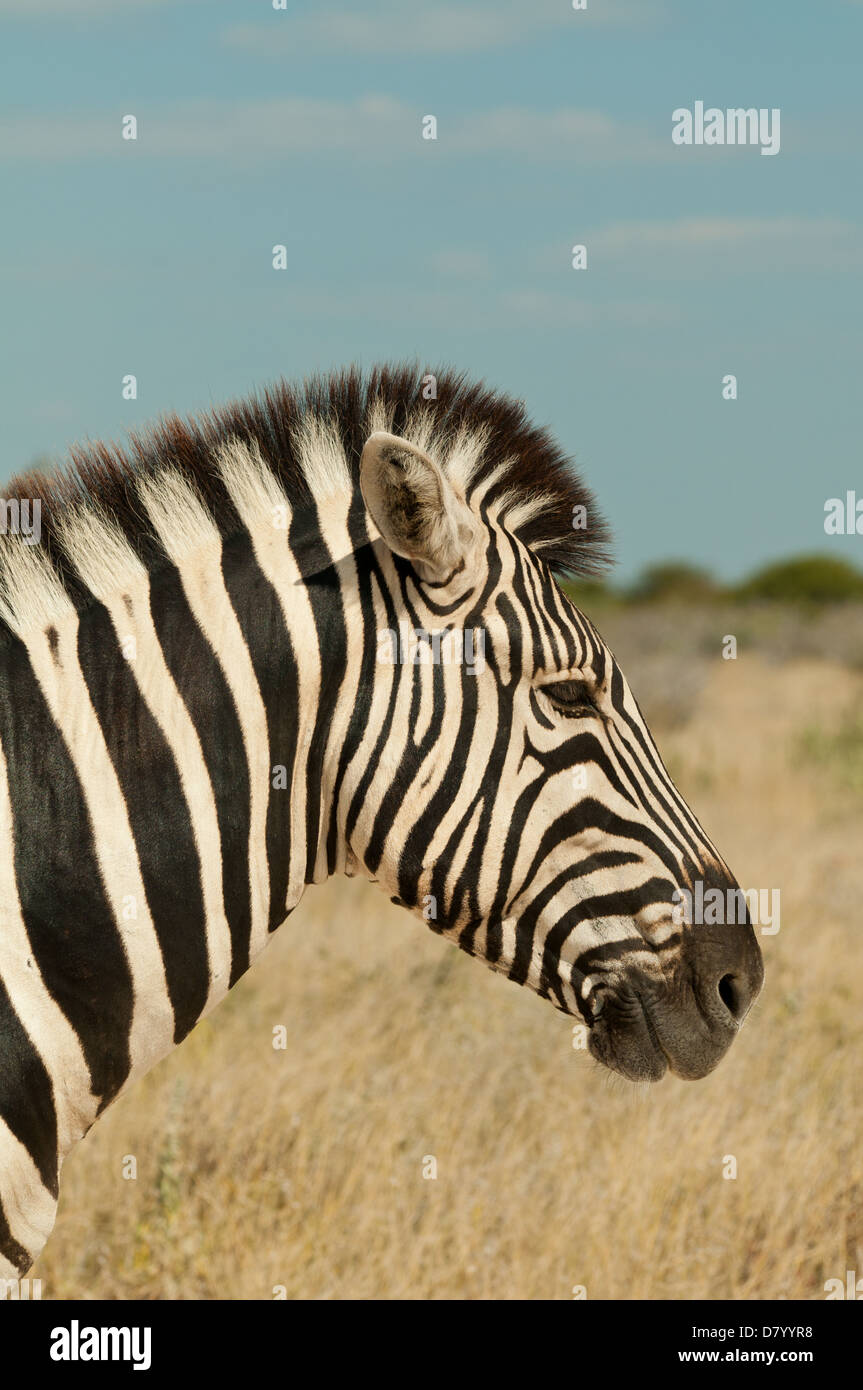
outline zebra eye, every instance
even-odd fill
[[[598,713],[597,707],[585,682],[576,680],[551,683],[542,687],[543,692],[547,695],[557,710],[565,715],[583,717]]]

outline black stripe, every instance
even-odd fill
[[[639,862],[638,857],[630,852],[613,850],[597,852],[562,870],[540,890],[520,915],[516,927],[516,943],[513,961],[509,973],[509,978],[519,984],[524,984],[527,979],[532,955],[536,928],[542,912],[547,906],[569,883],[588,876],[600,869],[612,868]]]
[[[525,756],[531,756],[541,765],[547,776],[571,773],[574,769],[591,763],[601,769],[607,781],[621,798],[637,809],[636,801],[623,784],[600,739],[599,732],[607,727],[607,722],[600,717],[588,718],[582,730],[547,750],[540,749],[526,736]]]
[[[532,598],[532,607],[537,614],[551,652],[552,669],[558,672],[569,665],[567,644],[563,639],[562,627],[557,620],[553,602],[545,591],[542,571],[535,561],[531,566],[525,565],[525,584]],[[547,670],[546,659],[543,655],[540,665]]]
[[[563,984],[555,968],[560,959],[563,945],[569,935],[581,922],[596,920],[604,921],[610,918],[635,919],[637,913],[647,905],[671,903],[675,883],[659,878],[652,878],[635,888],[596,895],[574,904],[556,923],[546,935],[543,952],[542,983],[539,992],[544,998],[554,991],[562,1007],[566,1007]],[[583,974],[587,968],[587,962],[595,957],[595,952],[588,951],[578,958],[574,970]],[[644,938],[640,937],[636,945],[643,950],[645,945]]]
[[[297,663],[277,592],[258,565],[249,534],[243,530],[223,545],[222,574],[251,660],[266,713],[270,759],[266,837],[270,884],[269,931],[275,930],[286,919],[291,849],[291,803],[299,724],[299,684]],[[272,769],[278,765],[286,768],[286,788],[273,788]]]
[[[305,883],[313,882],[322,824],[321,799],[327,741],[347,664],[347,634],[338,567],[334,564],[321,529],[317,509],[309,508],[293,514],[288,535],[288,545],[303,575],[314,624],[321,668],[321,683],[316,702],[315,721],[307,757],[306,776],[306,860]],[[350,556],[340,564],[353,570],[353,562]]]
[[[250,956],[251,902],[249,871],[250,795],[249,771],[241,727],[234,700],[218,658],[199,625],[188,602],[178,570],[172,567],[162,572],[151,587],[150,604],[153,621],[167,665],[197,732],[215,800],[221,848],[223,896],[231,940],[232,955],[229,985],[233,985],[248,968]]]
[[[3,1207],[2,1200],[0,1200],[0,1252],[18,1271],[20,1276],[24,1276],[32,1264],[30,1253],[16,1241],[12,1235]]]
[[[566,655],[566,665],[571,668],[583,664],[581,650],[575,634],[580,634],[578,626],[574,621],[574,617],[578,612],[561,590],[550,571],[543,564],[542,569],[543,581],[542,588],[543,596],[554,616],[559,634],[564,644]]]
[[[645,941],[640,935],[624,939],[595,944],[578,956],[572,967],[573,973],[583,979],[587,973],[594,973],[601,967],[605,967],[602,973],[611,973],[606,969],[610,964],[625,961],[634,954],[643,953],[645,948]],[[684,946],[685,939],[682,932],[670,933],[658,949],[663,951]]]
[[[624,708],[623,676],[619,666],[613,662],[611,689],[612,703],[621,720],[621,731],[624,724],[630,729],[646,761],[650,766],[650,773],[644,768],[644,781],[652,775],[656,797],[667,816],[670,824],[679,834],[678,844],[688,854],[698,855],[699,848],[703,846],[703,832],[691,810],[674,787],[652,737],[648,735],[649,744],[643,732]],[[673,792],[678,805],[678,812],[671,806],[661,790],[663,785],[668,793]],[[639,707],[639,717],[646,728],[646,723]],[[645,804],[645,808],[654,819],[655,813]]]
[[[537,617],[536,606],[530,594],[522,560],[517,548],[513,545],[514,565],[512,586],[518,609],[525,616],[530,631],[532,643],[532,653],[524,663],[527,674],[531,675],[545,668],[547,659],[544,653],[541,633]],[[509,601],[508,630],[511,641],[517,640],[517,634],[522,633],[516,610]],[[502,593],[497,600],[497,606],[500,610],[501,598],[506,596]],[[552,643],[552,651],[556,650]]]
[[[340,795],[346,774],[368,728],[377,669],[377,651],[376,622],[372,592],[372,573],[376,578],[384,599],[388,626],[393,630],[396,621],[394,605],[379,568],[368,534],[365,509],[361,496],[358,492],[352,501],[348,516],[348,531],[356,567],[356,592],[363,631],[361,647],[362,657],[356,688],[351,690],[351,714],[340,752],[333,783],[330,819],[327,840],[327,857],[330,874],[335,872],[337,847],[340,829],[338,815]]]
[[[376,669],[376,642],[367,641],[364,665],[369,674],[369,682],[382,679],[384,670],[393,672],[387,705],[375,743],[368,755],[348,809],[345,826],[345,836],[349,845],[359,816],[366,804],[369,789],[392,731],[395,708],[401,681],[406,678],[403,666],[397,662],[392,667]],[[374,620],[371,574],[375,576],[383,599],[388,623],[392,630],[397,626],[396,609],[385,577],[375,554],[375,547],[369,546],[357,555],[359,585],[367,635]],[[372,835],[364,851],[364,862],[367,870],[373,877],[377,874],[385,847],[385,827],[382,834]],[[397,571],[397,581],[401,583],[401,572]],[[381,541],[377,544],[382,550],[385,544]],[[370,702],[366,700],[365,705],[367,710]]]
[[[504,681],[492,646],[486,652],[486,665],[503,691],[498,700],[498,718],[492,743],[478,754],[472,745],[477,730],[478,682],[462,667],[462,700],[459,723],[447,769],[435,791],[411,829],[402,852],[399,868],[399,894],[409,904],[417,904],[419,879],[428,856],[429,846],[445,814],[459,800],[466,758],[481,755],[485,768],[479,789],[464,812],[432,870],[430,892],[443,908],[438,917],[438,931],[467,914],[469,921],[461,929],[458,945],[472,955],[473,941],[480,922],[476,890],[511,731],[511,703],[507,692],[516,688],[521,675],[521,648],[516,633],[516,613],[506,593],[497,596],[497,606],[511,634],[509,680]],[[482,805],[463,872],[454,885],[448,903],[444,900],[448,867],[478,804]],[[481,625],[482,606],[491,587],[498,582],[500,571],[499,555],[489,552],[491,567],[487,586],[472,613],[465,618],[464,629]]]
[[[121,936],[105,893],[94,848],[92,827],[77,772],[33,671],[23,643],[10,640],[0,667],[0,737],[7,759],[13,826],[15,869],[22,916],[44,985],[77,1032],[91,1076],[93,1092],[105,1106],[125,1082],[130,1067],[129,1038],[133,1005],[132,979]],[[120,705],[118,722],[123,724],[125,711]]]
[[[417,727],[422,699],[422,682],[414,677],[414,665],[407,665],[404,677],[409,683],[411,699],[406,732],[402,735],[398,772],[384,792],[377,807],[370,834],[367,864],[376,871],[383,855],[387,837],[406,797],[411,791],[426,758],[439,740],[445,710],[443,670],[441,664],[434,664],[429,668],[432,685],[431,718],[421,741],[417,742],[413,734]],[[423,628],[423,621],[408,594],[408,573],[402,567],[407,562],[399,561],[399,573],[403,588],[404,620],[413,632]],[[405,849],[404,862],[410,861],[412,851],[410,845]]]
[[[123,657],[108,609],[96,603],[81,622],[78,635],[79,662],[123,795],[136,848],[149,910],[164,962],[168,992],[174,1012],[174,1041],[181,1042],[198,1020],[208,997],[209,977],[206,926],[199,860],[189,810],[171,748],[142,696],[134,676],[134,662]]]

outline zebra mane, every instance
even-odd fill
[[[142,506],[142,491],[164,479],[183,483],[185,495],[199,498],[223,537],[241,526],[218,461],[238,445],[272,470],[292,507],[299,508],[338,490],[356,489],[362,448],[371,430],[383,428],[411,439],[436,455],[469,495],[480,488],[486,504],[499,502],[508,527],[560,574],[596,575],[607,565],[609,532],[590,491],[547,430],[531,425],[522,402],[446,368],[434,373],[435,397],[425,400],[422,385],[429,380],[416,363],[376,366],[366,373],[356,367],[308,378],[298,387],[283,380],[257,394],[184,419],[172,413],[141,431],[130,431],[127,444],[98,441],[72,446],[67,465],[50,472],[29,471],[11,480],[5,492],[6,502],[40,501],[42,586],[49,576],[76,608],[90,601],[59,537],[74,516],[95,516],[121,534],[147,571],[165,563],[165,551]],[[0,627],[12,625],[5,616],[21,605],[31,566],[18,537],[0,533]]]

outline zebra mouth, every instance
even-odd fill
[[[641,997],[634,995],[624,1003],[617,1001],[600,1010],[591,1027],[588,1044],[591,1055],[606,1067],[632,1081],[659,1081],[669,1068],[670,1059],[662,1044],[648,1009]]]

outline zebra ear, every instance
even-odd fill
[[[366,506],[381,534],[391,550],[410,561],[422,579],[429,582],[443,582],[457,570],[470,566],[480,531],[477,519],[435,462],[415,445],[381,430],[370,435],[363,449],[360,464],[360,487]]]

